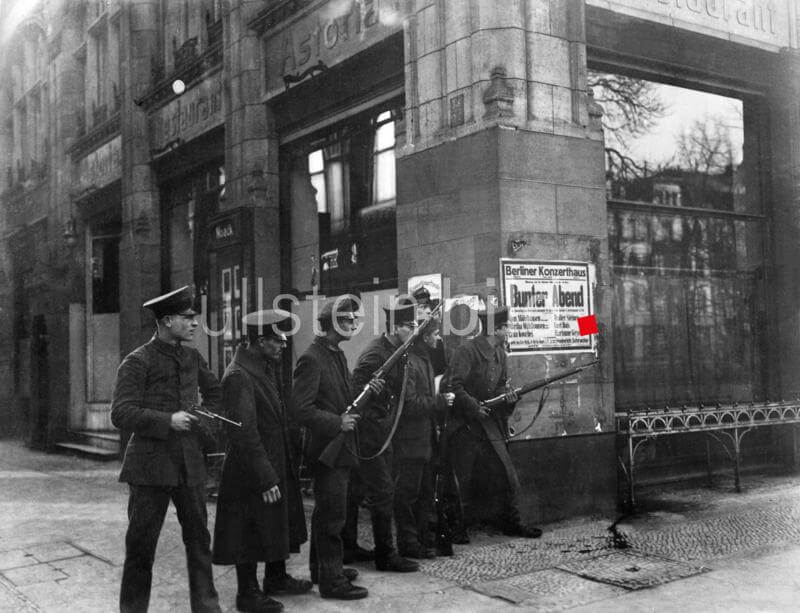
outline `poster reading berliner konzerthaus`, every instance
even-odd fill
[[[588,351],[594,351],[594,335],[581,336],[576,319],[593,313],[592,292],[595,266],[585,262],[563,261],[548,261],[502,258],[500,262],[500,276],[504,304],[510,307],[509,327],[510,331],[508,339],[512,353],[542,353]]]

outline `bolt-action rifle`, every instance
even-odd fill
[[[392,354],[373,374],[369,383],[367,383],[359,394],[345,410],[344,414],[354,413],[360,414],[372,398],[372,391],[370,385],[373,381],[382,380],[399,362],[417,338],[423,335],[428,325],[438,313],[442,306],[441,302],[414,331],[404,343],[395,350]],[[319,461],[330,468],[334,467],[345,440],[345,432],[339,432],[336,436],[325,448],[319,456]]]
[[[598,363],[600,359],[596,359],[588,363],[568,370],[553,376],[534,381],[513,389],[517,396],[521,397],[526,394],[537,389],[543,388],[559,380],[564,379],[580,372]],[[485,400],[480,403],[485,408],[490,409],[505,403],[507,394],[502,394],[495,397]]]

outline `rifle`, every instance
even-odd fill
[[[237,422],[215,413],[208,411],[197,405],[195,405],[190,409],[190,413],[225,422],[241,428],[242,426],[241,422]]]
[[[441,425],[435,424],[437,448],[437,460],[435,468],[433,502],[436,514],[435,543],[438,556],[453,556],[452,535],[448,513],[448,504],[445,498],[444,488],[446,480],[446,472],[449,468],[446,450],[445,431],[447,419],[447,413]]]
[[[596,364],[601,360],[595,359],[588,363],[576,368],[571,368],[559,374],[536,381],[514,388],[514,392],[519,396],[523,396],[528,393],[541,388],[546,387],[552,383],[565,379],[586,369]],[[500,394],[500,395],[481,402],[481,406],[490,409],[505,403],[506,399],[506,394]]]
[[[384,379],[387,373],[395,367],[417,338],[421,337],[428,325],[442,308],[441,302],[414,331],[404,343],[395,350],[392,354],[373,374],[369,383],[367,383],[359,394],[345,410],[343,414],[355,413],[359,414],[365,408],[372,398],[372,392],[369,384],[374,381]],[[345,432],[339,432],[328,444],[317,459],[324,465],[333,468],[340,453],[345,440]]]

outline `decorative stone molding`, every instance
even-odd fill
[[[490,85],[484,90],[483,101],[486,108],[484,119],[491,121],[506,118],[514,117],[514,89],[506,80],[506,69],[502,66],[497,66],[491,70]]]

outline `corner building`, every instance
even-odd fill
[[[438,273],[450,281],[449,293],[504,298],[498,273],[500,259],[581,263],[594,270],[589,300],[601,326],[596,345],[599,366],[553,388],[535,425],[509,443],[520,477],[526,518],[534,523],[615,508],[620,480],[614,413],[625,409],[794,398],[800,349],[797,302],[800,158],[800,63],[795,0],[472,0],[128,1],[40,9],[43,67],[49,94],[40,135],[54,171],[40,182],[19,178],[32,156],[29,111],[38,91],[26,85],[0,100],[8,181],[2,197],[3,302],[12,357],[0,370],[14,410],[44,445],[109,436],[107,388],[119,359],[151,334],[152,320],[140,307],[142,301],[171,287],[193,282],[205,301],[210,334],[197,342],[218,373],[232,354],[241,313],[261,297],[287,293],[299,298],[291,307],[305,322],[313,317],[311,296],[358,292],[366,302],[406,291],[409,277]],[[700,469],[707,455],[702,439],[688,435],[650,445],[641,466],[640,479],[686,478]],[[752,434],[743,449],[745,466],[786,464],[797,455],[790,430],[768,427]],[[541,351],[510,355],[510,375],[517,384],[552,374],[586,354]],[[27,258],[42,231],[69,257]],[[345,347],[352,363],[381,312],[367,311],[365,331]],[[535,412],[538,396],[520,405],[515,425],[521,431]],[[46,325],[49,337],[43,359],[30,330],[35,322]],[[307,325],[293,338],[292,358],[304,349],[312,333]],[[30,266],[60,281],[36,290]],[[43,366],[59,387],[38,385]],[[47,407],[44,417],[33,419],[32,406]],[[13,56],[6,55],[4,70],[13,72]],[[13,36],[31,38],[21,24]]]

